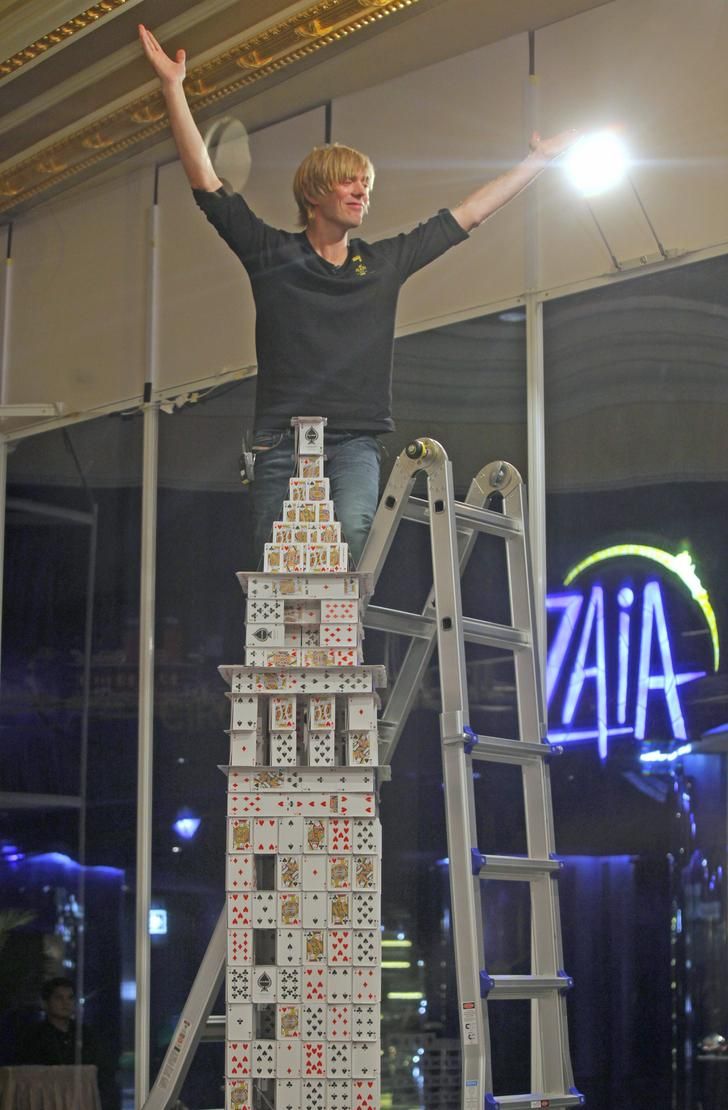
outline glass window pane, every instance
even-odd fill
[[[578,1083],[591,1105],[689,1102],[689,1090],[708,1092],[719,1077],[699,1051],[699,1040],[728,1021],[728,998],[709,984],[723,979],[727,954],[724,936],[700,924],[722,904],[725,861],[725,735],[728,730],[728,681],[723,640],[728,626],[728,602],[723,565],[728,532],[728,455],[724,446],[728,401],[728,258],[724,257],[620,282],[544,305],[545,336],[549,622],[548,690],[550,739],[565,743],[566,755],[553,766],[558,850],[581,855],[581,868],[566,887],[564,918],[579,1020],[573,1026]],[[609,901],[620,873],[620,893],[607,922],[592,921],[588,954],[584,944],[584,898]],[[583,1006],[591,991],[608,1009],[588,1017]]]
[[[105,1107],[121,1106],[121,1088],[128,1084],[134,1010],[128,987],[133,984],[133,871],[135,866],[140,419],[110,417],[50,432],[15,443],[9,458],[4,594],[0,766],[0,879],[3,905],[16,914],[4,938],[3,965],[13,973],[1,976],[2,1009],[8,1016],[2,1048],[5,1061],[18,1060],[38,1013],[41,982],[55,975],[69,976],[85,1001],[84,1020],[90,1027]]]

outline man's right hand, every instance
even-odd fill
[[[186,55],[183,49],[178,50],[174,60],[168,56],[159,44],[155,37],[144,25],[140,24],[138,28],[140,40],[146,56],[163,85],[182,83],[186,73]]]

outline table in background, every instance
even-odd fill
[[[97,1079],[97,1068],[92,1065],[76,1066],[24,1066],[0,1068],[0,1110],[101,1110]]]

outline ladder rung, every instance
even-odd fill
[[[208,1042],[213,1041],[224,1041],[226,1038],[226,1016],[218,1014],[211,1014],[207,1018],[202,1030],[201,1036],[201,1040]]]
[[[494,511],[455,501],[453,507],[456,522],[468,529],[501,536],[523,535],[522,523],[515,519]],[[429,523],[429,506],[426,500],[410,496],[404,514],[405,519],[422,523]]]
[[[542,742],[529,742],[490,736],[478,735],[476,744],[472,748],[471,754],[473,759],[479,759],[491,762],[500,762],[512,764],[519,764],[563,754],[563,747]]]
[[[380,631],[393,632],[415,638],[426,639],[431,639],[436,631],[436,619],[434,615],[430,616],[423,614],[406,612],[378,606],[370,605],[367,609],[364,624],[366,628]]]
[[[585,1105],[585,1097],[574,1089],[568,1093],[556,1093],[534,1092],[526,1094],[502,1096],[486,1095],[485,1100],[486,1110],[531,1110],[535,1107],[545,1107],[549,1110],[562,1110],[562,1108],[578,1107]]]
[[[557,992],[561,993],[569,989],[573,984],[573,980],[566,975],[548,976],[514,975],[495,975],[486,977],[488,983],[485,993],[488,1000],[512,1000],[541,998]]]
[[[495,879],[519,881],[524,881],[541,878],[545,875],[559,872],[563,865],[559,859],[542,859],[516,856],[480,855],[474,851],[473,856],[473,873],[482,879]]]
[[[531,639],[529,632],[522,629],[467,617],[463,617],[463,626],[464,638],[466,642],[483,644],[512,650],[530,647]]]

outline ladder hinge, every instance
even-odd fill
[[[474,730],[469,726],[464,726],[463,731],[465,735],[464,750],[467,755],[471,754],[474,747],[477,743],[478,737]]]
[[[495,985],[494,979],[484,969],[479,971],[480,993],[481,998],[486,998]]]
[[[485,864],[486,860],[485,856],[482,854],[478,848],[471,848],[471,862],[472,874],[477,877]]]

